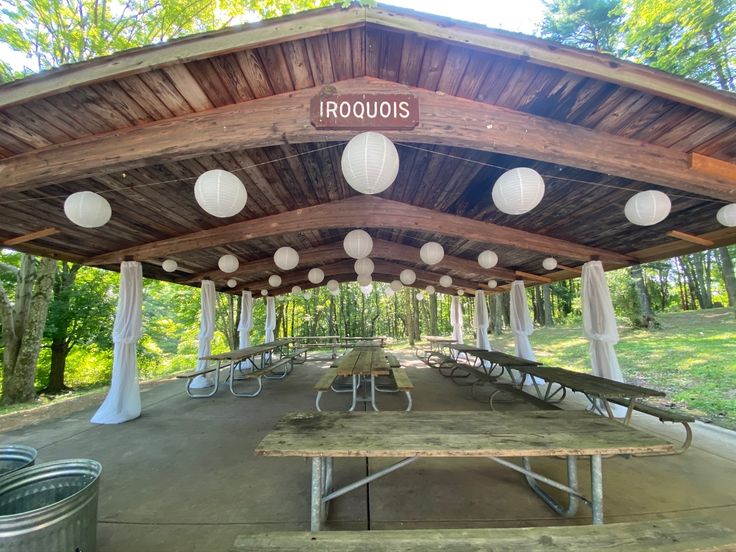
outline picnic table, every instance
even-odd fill
[[[186,372],[175,377],[182,379],[187,378],[186,391],[189,396],[195,398],[210,397],[216,393],[220,384],[220,370],[229,368],[229,377],[225,380],[229,382],[229,389],[233,395],[243,397],[254,397],[261,393],[262,387],[262,377],[273,379],[281,379],[289,373],[294,354],[286,354],[282,351],[289,346],[290,340],[282,339],[254,346],[201,357],[199,358],[215,365],[203,370]],[[214,373],[214,383],[210,392],[206,393],[192,393],[191,385],[195,378],[209,373]],[[257,389],[252,392],[243,393],[235,390],[235,382],[245,379],[257,379]],[[281,352],[279,361],[273,361],[272,353]],[[234,377],[236,369],[242,375],[238,378]],[[260,361],[257,365],[254,359],[260,355]],[[279,372],[273,373],[279,368],[284,368]]]
[[[389,376],[391,369],[383,348],[379,346],[366,344],[355,347],[338,360],[336,373],[337,377],[351,378],[352,403],[348,411],[353,411],[356,407],[358,402],[369,402],[374,410],[378,410],[375,398],[377,376]],[[370,380],[370,395],[357,396],[362,383]]]
[[[536,412],[464,412],[454,411],[432,412],[291,412],[282,417],[256,448],[255,454],[265,456],[305,457],[312,459],[310,520],[312,531],[318,531],[326,518],[330,501],[422,458],[485,457],[522,474],[533,491],[556,512],[565,517],[574,517],[581,500],[591,507],[593,524],[603,524],[603,456],[640,453],[666,453],[672,451],[673,444],[657,437],[611,420],[582,411],[553,410]],[[335,457],[402,458],[399,462],[336,490],[332,489]],[[531,470],[531,458],[565,456],[567,461],[567,483],[562,483]],[[584,496],[578,488],[577,461],[578,457],[590,457],[591,483],[589,497]],[[537,485],[539,481],[561,490],[567,497],[567,505],[560,504]],[[506,458],[522,458],[521,465]],[[489,500],[495,496],[489,491]]]

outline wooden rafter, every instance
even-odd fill
[[[677,230],[673,230],[669,232],[668,231],[667,235],[674,238],[686,241],[703,246],[711,247],[715,244],[712,240],[703,238],[689,233],[683,232]]]
[[[371,78],[361,78],[338,83],[328,89],[342,93],[361,92],[401,92],[417,95],[421,108],[421,122],[414,130],[385,132],[391,139],[496,152],[567,165],[732,201],[736,198],[736,175],[705,173],[691,166],[688,154],[668,148],[482,103]],[[355,131],[320,131],[310,124],[309,102],[321,89],[312,88],[224,107],[55,145],[14,156],[0,161],[0,190],[18,190],[168,161],[174,161],[213,153],[284,144],[348,140]]]
[[[49,236],[60,232],[59,228],[51,227],[50,227],[4,240],[2,245],[8,246],[12,246]]]
[[[429,270],[454,271],[479,277],[511,280],[516,276],[512,270],[501,267],[495,267],[491,269],[483,269],[474,261],[446,254],[441,263],[430,268]],[[265,272],[282,274],[285,272],[275,266],[272,256],[262,258],[243,263],[243,267],[232,273],[226,274],[217,269],[213,269],[202,272],[182,280],[182,283],[194,283],[204,279],[222,279],[244,277],[250,274],[257,274]],[[370,255],[371,259],[402,260],[416,263],[420,263],[419,248],[413,247],[388,241],[375,239],[373,243],[373,249]],[[299,252],[300,257],[299,268],[315,266],[330,261],[338,259],[350,259],[344,249],[342,242],[325,245]]]
[[[103,264],[116,263],[129,256],[142,260],[232,243],[302,231],[335,228],[385,228],[423,231],[487,243],[492,243],[580,260],[587,260],[594,254],[609,262],[627,264],[632,261],[631,257],[618,253],[477,220],[470,219],[372,196],[357,196],[346,199],[210,229],[107,253],[87,260],[88,264]]]

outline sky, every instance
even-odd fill
[[[494,28],[498,28],[532,35],[542,18],[543,8],[542,0],[382,0],[385,4],[477,23]],[[26,65],[33,65],[32,61],[26,59],[25,56],[11,50],[4,44],[0,42],[0,59],[19,69]]]

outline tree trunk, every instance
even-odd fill
[[[506,327],[510,327],[510,292],[505,292],[501,295],[502,299],[502,314],[504,323]]]
[[[414,347],[414,326],[412,308],[411,302],[410,295],[409,291],[404,290],[404,298],[406,318],[406,331],[410,347]]]
[[[420,332],[420,306],[413,289],[409,289],[410,297],[412,305],[412,309],[414,314],[413,321],[413,332],[414,340],[417,341],[421,339]]]
[[[641,327],[645,328],[652,327],[656,321],[654,314],[651,308],[651,304],[649,298],[643,278],[643,272],[641,266],[637,264],[632,266],[630,269],[630,274],[633,281],[636,292],[640,310],[639,317]]]
[[[429,295],[430,315],[430,326],[429,330],[430,334],[435,336],[438,335],[437,322],[437,298],[436,293]]]
[[[728,306],[731,307],[736,306],[736,276],[734,272],[734,265],[729,251],[727,247],[721,247],[717,249],[721,265],[721,270],[723,275],[728,298]]]
[[[494,335],[501,335],[503,327],[503,294],[497,292],[494,296]]]
[[[65,365],[69,350],[66,339],[61,339],[55,338],[51,344],[51,356],[49,380],[45,392],[50,393],[58,393],[69,389],[64,383]]]
[[[544,325],[548,327],[554,326],[554,320],[552,308],[551,293],[550,285],[545,283],[542,287],[543,300],[544,320]]]
[[[0,306],[3,316],[3,336],[5,340],[5,348],[3,358],[2,404],[12,404],[29,401],[35,399],[35,378],[42,337],[52,293],[57,262],[52,259],[42,258],[37,262],[36,258],[23,254],[16,289],[16,303],[11,305],[3,287],[0,291]]]

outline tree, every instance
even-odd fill
[[[736,90],[734,75],[736,68],[736,0],[622,0],[621,13],[626,13],[626,20],[622,27],[626,48],[625,54],[635,61],[727,90]]]
[[[45,392],[56,393],[68,389],[64,382],[67,357],[76,346],[94,343],[109,348],[112,344],[111,336],[116,304],[113,290],[118,280],[117,274],[66,262],[61,262],[55,278],[53,289],[53,299],[50,305],[44,336],[50,341],[51,355],[49,378]]]
[[[13,404],[32,400],[35,396],[35,377],[43,332],[46,321],[49,303],[51,298],[57,262],[52,259],[35,257],[23,254],[20,258],[20,267],[7,264],[0,264],[0,269],[14,273],[16,277],[14,301],[11,300],[4,286],[0,280],[0,314],[2,322],[2,333],[4,346],[3,359],[2,404]]]
[[[220,0],[216,2],[209,0],[124,0],[119,3],[96,0],[17,0],[13,2],[0,2],[3,8],[0,12],[0,40],[16,51],[25,54],[32,65],[22,68],[26,74],[89,59],[140,46],[163,42],[173,38],[223,27],[259,17],[273,17],[330,4],[329,0]],[[7,65],[0,73],[5,78],[13,78],[13,73]]]
[[[593,50],[600,52],[615,52],[617,46],[619,27],[622,18],[617,9],[619,4],[619,0],[545,0],[546,11],[540,28],[541,36],[574,47]]]

